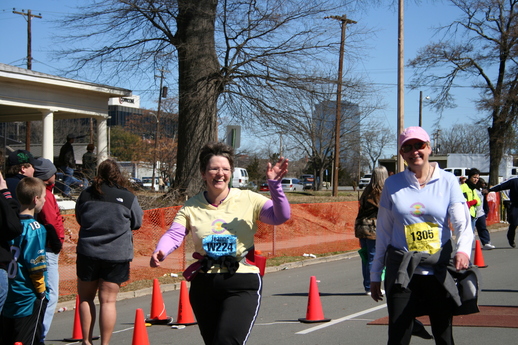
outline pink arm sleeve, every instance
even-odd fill
[[[186,234],[186,228],[182,225],[178,223],[173,222],[170,227],[163,235],[159,241],[156,248],[154,252],[162,251],[166,256],[170,254],[180,246]]]
[[[281,181],[277,180],[268,180],[269,190],[270,188],[270,194],[272,199],[267,201],[264,205],[260,213],[259,220],[267,224],[274,225],[279,225],[287,221],[290,217],[290,205],[282,189]]]

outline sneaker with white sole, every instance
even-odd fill
[[[490,243],[486,243],[483,247],[484,250],[491,250],[496,248],[495,246]]]

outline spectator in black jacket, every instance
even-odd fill
[[[510,246],[516,249],[515,239],[516,229],[518,225],[518,178],[512,178],[510,179],[490,188],[488,192],[495,192],[500,191],[509,190],[510,205],[508,209],[508,216],[509,226],[507,234],[507,238]]]
[[[22,234],[22,227],[17,214],[18,210],[18,203],[13,199],[5,181],[1,173],[0,174],[0,315],[1,313],[7,296],[8,288],[8,282],[7,267],[12,258],[9,247],[9,241],[17,237]]]

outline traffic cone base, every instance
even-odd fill
[[[173,325],[193,325],[197,324],[196,319],[195,321],[194,316],[190,302],[187,288],[186,281],[181,281],[179,301],[177,321],[168,324]]]
[[[146,326],[144,320],[144,315],[143,310],[139,308],[140,309],[136,309],[135,320],[133,335],[132,341],[132,345],[150,345],[149,338],[147,333]]]
[[[481,248],[480,241],[478,240],[476,240],[475,252],[474,259],[474,265],[480,268],[485,268],[489,266],[485,264]]]
[[[325,319],[315,320],[309,320],[305,318],[301,318],[297,319],[301,322],[306,323],[312,323],[327,322],[331,321],[331,319],[323,318]]]
[[[297,319],[301,322],[306,323],[328,322],[332,319],[325,318],[324,315],[320,299],[320,296],[315,276],[310,276],[310,285],[308,297],[308,303],[306,317]]]
[[[153,287],[150,317],[144,321],[147,323],[154,324],[168,324],[172,322],[173,318],[167,315],[165,305],[160,288],[158,279],[154,279],[153,283]]]

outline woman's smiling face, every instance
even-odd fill
[[[209,191],[214,192],[221,192],[226,189],[227,189],[232,175],[231,167],[228,159],[222,156],[214,156],[210,158],[210,159],[204,172],[202,172],[202,177],[206,182],[207,187]]]
[[[410,168],[421,166],[427,162],[431,153],[431,148],[429,144],[422,141],[418,139],[412,139],[405,142],[400,151],[403,158]],[[409,146],[412,148],[408,152],[404,152],[403,147],[405,146]],[[419,143],[423,143],[425,145],[419,145]],[[421,148],[415,148],[417,147],[423,147]]]

